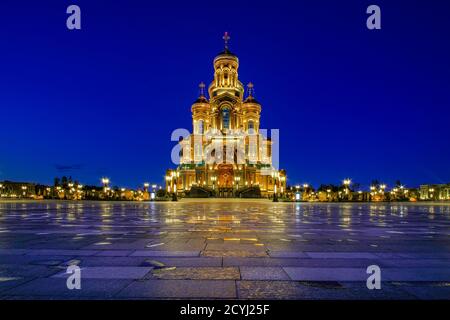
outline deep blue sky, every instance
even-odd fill
[[[287,169],[289,183],[337,183],[347,176],[364,185],[377,178],[391,185],[397,178],[410,187],[425,183],[450,182],[450,3],[446,1],[260,1],[92,1],[22,1],[2,0],[0,4],[0,180],[9,179],[51,183],[54,176],[71,175],[84,183],[98,184],[100,176],[109,176],[114,184],[134,187],[145,181],[162,182],[166,167],[171,167],[170,152],[174,144],[170,139],[172,129],[182,127],[191,129],[190,108],[198,93],[197,85],[201,80],[209,84],[212,78],[212,58],[223,49],[222,33],[227,30],[231,35],[230,49],[240,57],[240,78],[243,83],[254,82],[257,99],[263,104],[261,127],[281,129],[281,167]],[[382,9],[382,31],[369,31],[366,27],[366,7],[377,3]],[[77,3],[82,9],[82,31],[66,30],[66,7]]]

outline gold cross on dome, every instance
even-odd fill
[[[228,41],[230,40],[230,36],[229,36],[228,32],[225,32],[223,38],[223,39],[225,43],[225,49],[228,49]]]
[[[252,82],[249,82],[247,86],[248,88],[248,92],[249,96],[252,96],[253,94],[254,86]]]
[[[200,94],[203,96],[204,95],[204,91],[205,85],[202,81],[199,85],[200,90]]]

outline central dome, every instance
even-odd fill
[[[232,60],[236,62],[237,64],[239,63],[238,58],[235,54],[230,51],[228,46],[228,42],[230,39],[228,32],[225,32],[223,38],[225,42],[224,51],[220,52],[215,58],[214,60],[214,64],[216,64],[217,61],[224,60]]]

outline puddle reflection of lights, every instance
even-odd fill
[[[109,242],[100,242],[93,244],[97,246],[106,245],[110,245],[113,243]]]

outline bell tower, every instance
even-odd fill
[[[223,37],[224,43],[224,50],[217,55],[213,61],[214,71],[214,78],[209,86],[208,90],[210,98],[211,108],[211,119],[212,127],[221,131],[240,129],[243,125],[241,119],[241,107],[244,95],[244,86],[239,80],[238,76],[239,60],[237,56],[229,50],[229,44],[230,36],[226,31]]]

